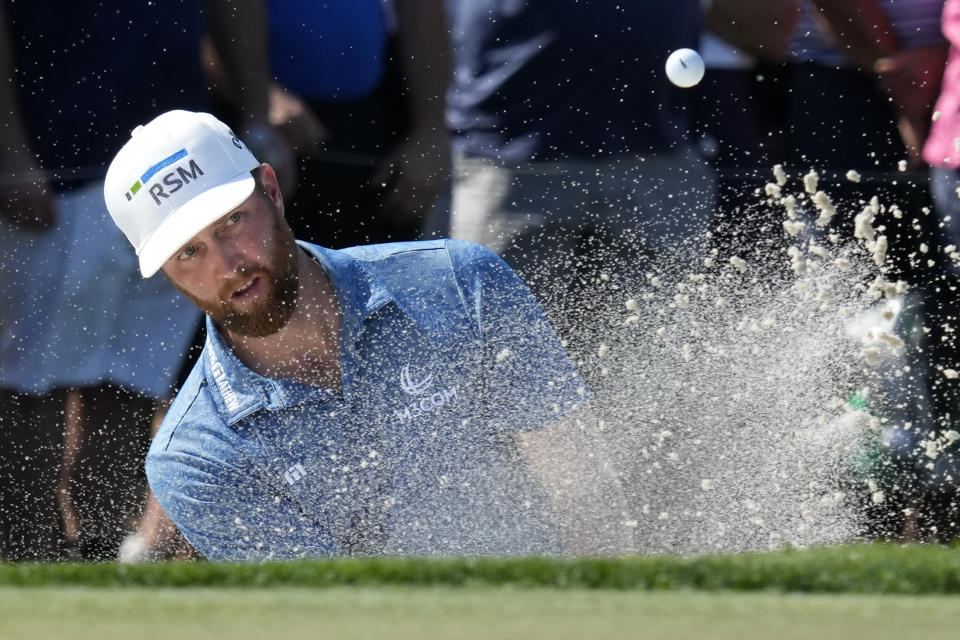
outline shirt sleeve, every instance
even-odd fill
[[[196,550],[209,560],[222,561],[261,561],[337,555],[342,553],[334,539],[303,514],[294,502],[272,490],[267,484],[246,470],[218,460],[208,452],[202,456],[183,452],[160,451],[151,453],[147,460],[147,473],[150,486],[164,510]]]
[[[448,246],[468,311],[477,321],[484,347],[484,371],[489,423],[497,428],[510,431],[528,431],[547,427],[589,400],[591,392],[563,348],[558,337],[530,291],[513,270],[497,255],[484,247],[471,243],[451,241]]]

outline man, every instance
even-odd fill
[[[374,554],[615,552],[630,549],[618,485],[573,429],[559,439],[545,427],[568,415],[590,395],[524,285],[499,258],[475,244],[447,241],[368,246],[336,251],[296,241],[283,217],[284,203],[273,168],[260,163],[226,126],[208,114],[172,110],[135,131],[109,167],[104,196],[113,219],[135,247],[145,278],[162,269],[173,284],[207,314],[208,340],[196,366],[168,412],[148,454],[147,475],[158,501],[192,544],[208,558],[245,560],[343,554]]]

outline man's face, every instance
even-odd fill
[[[222,328],[245,337],[264,337],[273,334],[286,324],[294,310],[298,296],[297,247],[291,231],[284,221],[268,185],[266,194],[258,189],[241,205],[216,222],[207,227],[164,264],[163,270],[178,289]]]

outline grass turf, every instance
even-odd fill
[[[570,589],[669,590],[676,589],[881,594],[960,594],[960,549],[937,546],[871,544],[747,554],[690,557],[638,556],[615,558],[361,558],[251,564],[189,562],[128,566],[113,564],[30,564],[0,565],[0,586],[29,587],[75,586],[102,587],[229,587],[233,588],[366,586],[439,586],[456,587],[481,586],[544,587]]]
[[[100,640],[150,640],[226,638],[233,640],[277,637],[289,640],[312,638],[418,640],[444,639],[555,640],[591,638],[726,639],[751,640],[815,638],[822,640],[868,638],[872,640],[915,638],[943,640],[956,638],[960,600],[949,596],[831,595],[682,591],[666,592],[490,587],[367,587],[243,589],[216,588],[144,589],[61,587],[38,589],[0,587],[0,638],[11,640],[95,639]]]

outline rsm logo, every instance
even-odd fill
[[[166,174],[156,182],[149,186],[148,191],[154,200],[155,204],[159,206],[161,202],[160,198],[169,198],[171,194],[176,192],[182,188],[192,180],[196,180],[200,176],[204,175],[204,173],[195,160],[191,159],[186,167],[182,165],[175,167],[175,171],[172,171]],[[166,192],[163,187],[167,187]]]
[[[202,169],[192,157],[188,162],[181,162],[175,165],[179,161],[187,158],[188,154],[185,147],[149,167],[125,194],[126,200],[130,200],[164,169],[172,168],[149,184],[148,191],[157,206],[161,206],[161,198],[168,198],[174,193],[204,174]]]

